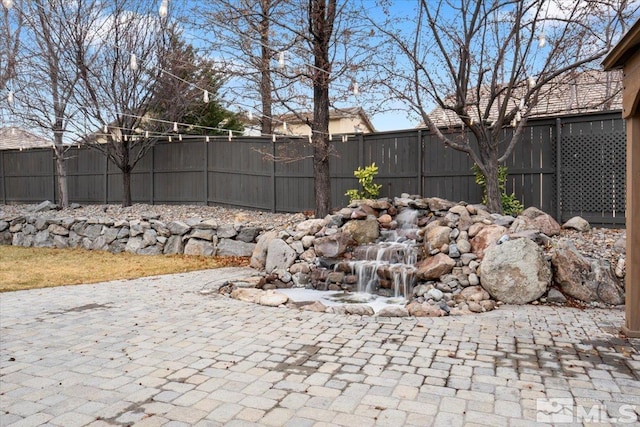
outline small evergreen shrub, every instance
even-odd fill
[[[516,216],[523,211],[524,207],[522,203],[517,198],[514,193],[508,194],[506,192],[506,182],[508,175],[508,168],[505,166],[499,166],[498,171],[498,183],[503,211],[504,215],[509,215]],[[486,179],[477,164],[474,164],[473,168],[475,177],[475,182],[482,187],[483,195],[482,203],[486,205],[487,203]]]
[[[359,167],[354,171],[354,174],[362,188],[362,192],[356,189],[350,189],[344,194],[350,198],[350,202],[363,199],[374,199],[378,198],[379,192],[382,187],[382,185],[373,182],[374,178],[378,173],[378,168],[373,162],[372,164],[363,168]]]

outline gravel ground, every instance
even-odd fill
[[[44,216],[55,217],[63,215],[77,217],[105,217],[130,220],[153,216],[158,216],[161,221],[168,222],[174,220],[184,221],[191,218],[214,219],[221,224],[235,224],[258,225],[266,229],[282,228],[305,220],[309,217],[302,213],[280,213],[213,206],[189,205],[159,205],[136,204],[124,208],[119,205],[90,205],[82,206],[76,209],[66,209],[58,211],[46,211],[39,214]],[[554,242],[563,236],[571,239],[582,254],[591,257],[608,259],[615,266],[619,258],[624,256],[624,246],[621,239],[625,236],[625,229],[599,228],[592,228],[589,232],[583,233],[572,230],[562,230],[561,235],[553,238]],[[0,205],[0,217],[28,214],[35,205]]]

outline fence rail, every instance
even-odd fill
[[[273,142],[270,138],[249,137],[228,139],[185,139],[181,142],[162,141],[155,145],[133,171],[131,181],[133,202],[157,204],[215,204],[285,212],[312,210],[314,201],[311,149],[306,139],[283,138]],[[521,140],[506,163],[509,170],[507,190],[514,193],[527,206],[536,206],[563,221],[578,214],[596,225],[624,225],[625,193],[625,141],[624,124],[620,111],[606,113],[531,120]],[[344,192],[359,185],[352,172],[357,168],[375,162],[380,169],[375,181],[382,185],[381,196],[391,197],[406,193],[440,197],[456,201],[480,202],[482,190],[475,184],[471,160],[465,154],[444,146],[426,129],[409,130],[350,136],[345,140],[334,136],[332,144],[334,155],[330,161],[332,202],[337,207],[348,203]],[[51,149],[0,150],[0,202],[5,203],[31,203],[57,199],[55,163]],[[120,171],[100,153],[85,147],[69,149],[67,164],[70,201],[81,203],[120,203],[122,193]],[[503,131],[505,141],[513,130],[508,128]]]

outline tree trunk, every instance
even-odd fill
[[[132,206],[131,187],[131,170],[132,169],[128,168],[121,169],[122,175],[122,181],[123,185],[122,192],[122,207]]]
[[[272,134],[272,89],[270,65],[271,61],[271,52],[269,38],[269,29],[270,19],[268,15],[270,8],[270,0],[264,0],[261,4],[263,14],[260,24],[261,56],[261,77],[260,86],[262,107],[261,128],[262,135],[268,135]]]
[[[315,218],[323,218],[331,212],[331,190],[329,160],[330,148],[328,138],[329,130],[329,87],[331,68],[331,64],[329,60],[329,51],[331,38],[336,11],[336,0],[310,0],[309,7],[309,27],[312,34],[312,40],[314,60],[313,85],[313,123],[311,123],[312,141],[314,148],[313,162],[314,168]]]
[[[56,164],[58,194],[60,207],[65,208],[69,207],[68,184],[66,165],[64,155],[65,151],[62,140],[62,132],[55,132],[54,137],[54,153]]]
[[[487,207],[491,213],[503,213],[502,202],[498,177],[499,162],[498,157],[497,145],[485,139],[478,140],[479,156],[482,164],[477,164],[485,178],[485,189],[487,201]]]

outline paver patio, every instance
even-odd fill
[[[505,306],[486,314],[443,318],[382,318],[338,315],[259,306],[200,292],[208,283],[236,270],[212,270],[183,274],[79,286],[53,288],[0,294],[0,426],[27,426],[46,425],[231,426],[268,425],[274,426],[463,425],[517,426],[542,425],[535,420],[604,422],[597,425],[640,423],[640,340],[628,340],[617,333],[625,315],[620,309],[579,309],[538,306]],[[537,410],[568,410],[552,416]]]

